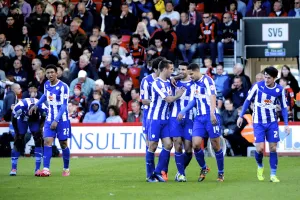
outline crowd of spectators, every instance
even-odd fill
[[[34,97],[39,98],[43,93],[45,80],[45,67],[49,64],[54,64],[58,66],[58,78],[70,85],[70,99],[68,108],[70,116],[72,122],[140,122],[143,114],[139,98],[140,94],[139,87],[141,79],[152,72],[151,61],[154,57],[163,56],[174,62],[179,60],[190,62],[196,57],[202,58],[203,66],[208,68],[207,74],[215,79],[218,92],[218,107],[223,109],[224,99],[231,99],[228,103],[232,103],[235,109],[241,106],[251,85],[249,77],[245,75],[242,65],[233,66],[233,75],[229,75],[224,72],[224,52],[233,48],[239,26],[239,20],[246,16],[267,16],[274,17],[289,16],[300,17],[300,0],[288,1],[251,0],[247,1],[235,0],[226,0],[222,1],[214,0],[183,1],[175,0],[128,0],[124,1],[118,0],[99,0],[95,2],[91,0],[81,0],[77,2],[66,0],[53,0],[30,1],[20,0],[8,2],[0,0],[0,98],[1,118],[9,122],[11,106],[16,103],[18,98]],[[290,85],[295,94],[299,91],[298,84],[291,74],[289,69],[286,65],[282,71],[282,77],[280,84]],[[11,87],[12,83],[17,83],[20,85]]]

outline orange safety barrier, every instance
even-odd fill
[[[244,117],[248,123],[244,128],[241,133],[242,136],[250,143],[254,143],[255,141],[253,129],[253,120],[251,115],[250,114],[246,114],[242,117]]]

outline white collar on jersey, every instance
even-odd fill
[[[276,88],[277,84],[275,81],[274,87],[271,88],[266,85],[266,82],[264,82],[266,88],[271,89],[272,89]]]

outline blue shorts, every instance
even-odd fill
[[[149,141],[153,141],[158,142],[159,140],[160,139],[168,137],[170,137],[169,122],[169,120],[150,120],[150,122],[148,128],[148,139]]]
[[[44,127],[44,138],[49,137],[57,138],[56,137],[61,141],[64,141],[71,137],[71,128],[70,121],[59,121],[56,129],[54,130],[50,129],[51,123],[52,122],[46,121]]]
[[[276,143],[280,141],[279,134],[278,122],[273,122],[265,124],[255,123],[253,125],[255,139],[255,143],[258,143],[265,142],[266,139],[269,143]]]
[[[220,119],[220,115],[218,114],[216,114],[217,121],[217,125],[212,125],[211,121],[210,120],[210,116],[209,114],[205,114],[207,115],[197,116],[196,117],[194,121],[193,130],[192,136],[194,137],[211,138],[217,138],[221,136],[221,130]]]
[[[39,123],[40,124],[39,120],[38,122],[29,122],[21,120],[18,119],[17,124],[19,133],[22,134],[26,134],[28,129],[28,127],[31,133],[35,133],[39,131],[40,127]]]
[[[179,121],[175,118],[171,118],[169,119],[170,137],[181,137],[185,139],[186,140],[192,140],[192,136],[193,122],[192,120],[188,119],[185,118],[180,121]]]

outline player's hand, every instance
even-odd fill
[[[176,91],[176,95],[182,96],[186,89],[184,88],[186,87],[181,87]]]
[[[284,128],[285,133],[288,135],[290,134],[290,129],[288,125],[287,124]]]
[[[28,112],[29,115],[32,115],[33,112],[35,114],[37,110],[37,106],[35,104]]]
[[[217,121],[216,117],[214,113],[212,113],[211,115],[210,113],[210,118],[212,125],[217,125]]]
[[[50,129],[55,130],[57,126],[58,122],[57,124],[57,121],[53,121],[51,124]]]
[[[240,128],[241,127],[243,122],[243,118],[239,117],[237,121],[237,126]]]
[[[183,119],[184,115],[181,113],[179,113],[177,117],[177,120],[180,121]]]
[[[176,81],[174,77],[170,78],[170,79],[172,86],[176,87]]]

